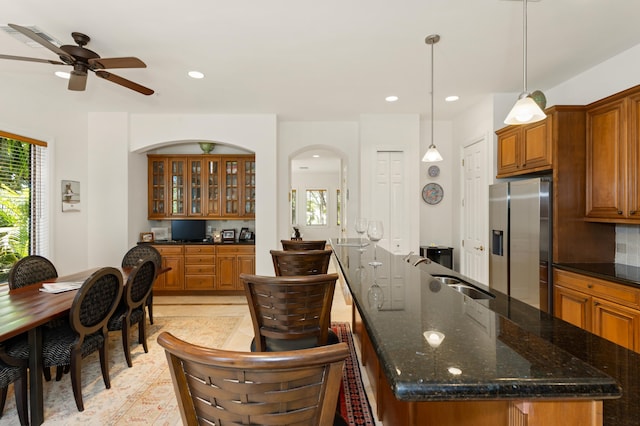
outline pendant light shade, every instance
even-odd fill
[[[431,46],[431,93],[430,91],[431,99],[431,144],[422,159],[423,162],[433,162],[444,161],[441,155],[438,151],[434,143],[434,80],[434,62],[433,47],[435,43],[439,42],[440,36],[436,34],[426,36],[425,43]]]
[[[509,113],[504,122],[506,124],[524,124],[533,123],[545,119],[546,115],[537,103],[532,99],[530,94],[527,89],[527,0],[523,0],[523,91],[520,95],[517,101]]]

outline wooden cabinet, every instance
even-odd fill
[[[236,291],[244,289],[237,277],[242,273],[255,274],[255,245],[220,245],[204,244],[166,245],[158,244],[153,246],[161,252],[163,267],[171,267],[170,271],[159,276],[154,285],[154,292],[161,294],[192,294],[205,291],[230,290]]]
[[[216,247],[212,245],[186,245],[184,249],[185,251],[184,261],[185,265],[185,290],[211,290],[215,289],[216,277]]]
[[[186,155],[182,156],[148,155],[148,219],[185,218],[255,218],[255,155]]]
[[[499,178],[519,175],[547,170],[551,170],[553,163],[552,138],[551,132],[553,116],[548,116],[546,120],[526,125],[509,126],[497,131],[498,141],[497,166],[497,177]]]
[[[586,180],[586,215],[589,220],[594,221],[624,223],[638,223],[640,219],[640,174],[638,170],[640,163],[640,89],[634,88],[609,97],[590,105],[587,110],[587,128],[586,149],[587,153]]]
[[[238,278],[241,273],[255,274],[255,246],[243,246],[239,245],[227,246],[218,246],[216,259],[217,263],[218,279],[217,290],[243,290],[242,284]]]
[[[554,295],[555,305],[554,312],[555,316],[629,349],[640,352],[640,290],[630,287],[566,271],[555,269],[554,274]]]
[[[162,256],[162,266],[165,268],[172,268],[167,272],[159,275],[154,284],[154,290],[165,291],[165,290],[172,291],[183,290],[184,286],[184,246],[180,245],[153,245],[159,251]]]

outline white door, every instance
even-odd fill
[[[464,176],[462,234],[463,238],[462,245],[461,273],[481,283],[488,284],[488,220],[487,216],[488,202],[488,186],[486,180],[486,138],[465,147],[463,154],[463,172]]]
[[[383,223],[384,237],[378,244],[386,248],[393,253],[407,253],[406,222],[406,210],[404,192],[404,153],[400,151],[377,151],[376,156],[375,179],[372,197],[372,215],[369,219],[381,220]]]

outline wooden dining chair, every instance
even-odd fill
[[[293,250],[297,251],[302,250],[324,250],[326,246],[326,240],[284,240],[284,239],[280,241],[284,250]]]
[[[27,362],[23,360],[7,358],[5,353],[0,353],[0,419],[3,413],[7,395],[8,386],[13,383],[17,411],[19,420],[21,425],[29,425],[29,419],[27,409]]]
[[[327,273],[331,257],[332,250],[318,250],[288,251],[270,250],[274,267],[275,276],[307,275],[324,274]]]
[[[134,267],[140,259],[148,257],[152,258],[156,266],[156,275],[162,266],[162,257],[160,252],[154,247],[148,244],[140,244],[133,247],[127,251],[122,260],[121,267]],[[146,306],[148,311],[150,324],[153,324],[153,292],[152,292],[146,302]]]
[[[294,350],[337,343],[338,340],[334,333],[329,339],[330,314],[338,274],[325,274],[302,276],[281,276],[275,277],[245,274],[241,274],[240,279],[243,283],[251,315],[254,331],[254,338],[251,343],[250,350],[256,352]]]
[[[146,337],[146,311],[145,306],[153,288],[153,284],[156,276],[156,265],[154,261],[150,256],[139,260],[128,275],[127,281],[119,304],[116,310],[108,320],[107,327],[109,331],[114,331],[121,330],[123,349],[128,367],[132,367],[132,361],[129,340],[130,328],[134,325],[138,324],[138,343],[142,344],[145,353],[148,353],[148,349]]]
[[[58,274],[56,268],[50,260],[42,256],[36,255],[29,255],[18,260],[12,267],[9,272],[8,279],[8,285],[10,289],[15,289],[39,283],[43,281],[57,278]],[[64,324],[66,320],[60,319],[55,319],[46,324],[49,327],[56,327]],[[56,376],[56,380],[60,380],[64,372],[68,372],[68,367],[61,366],[57,368]],[[51,374],[50,369],[45,368],[42,373],[47,381],[51,381]]]
[[[267,354],[263,353],[235,352],[197,346],[179,339],[166,331],[158,336],[158,342],[165,350],[183,424],[187,426],[203,424],[265,425],[272,426],[289,424],[319,426],[333,425],[336,418],[336,409],[344,362],[350,351],[346,343],[308,349]]]
[[[123,290],[123,282],[122,275],[119,270],[111,267],[104,267],[93,273],[82,285],[76,294],[69,313],[69,321],[66,326],[49,329],[45,329],[43,333],[43,361],[45,367],[64,365],[70,365],[70,374],[75,401],[79,412],[84,410],[81,388],[82,380],[81,375],[82,359],[95,351],[99,351],[103,379],[106,389],[110,388],[108,347],[107,336],[107,321],[113,314],[121,298]]]

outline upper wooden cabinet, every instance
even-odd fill
[[[553,124],[551,115],[544,120],[526,125],[514,125],[506,127],[497,131],[498,140],[497,163],[497,177],[501,178],[548,170],[551,170],[553,163],[553,150],[551,130]]]
[[[638,223],[640,219],[640,176],[638,169],[640,162],[639,136],[640,132],[640,89],[634,88],[609,97],[590,105],[587,110],[587,127],[586,150],[587,154],[586,175],[586,218],[591,221],[625,223]]]
[[[255,218],[255,155],[186,155],[182,156],[148,155],[148,219],[185,218],[189,217],[206,218]]]

